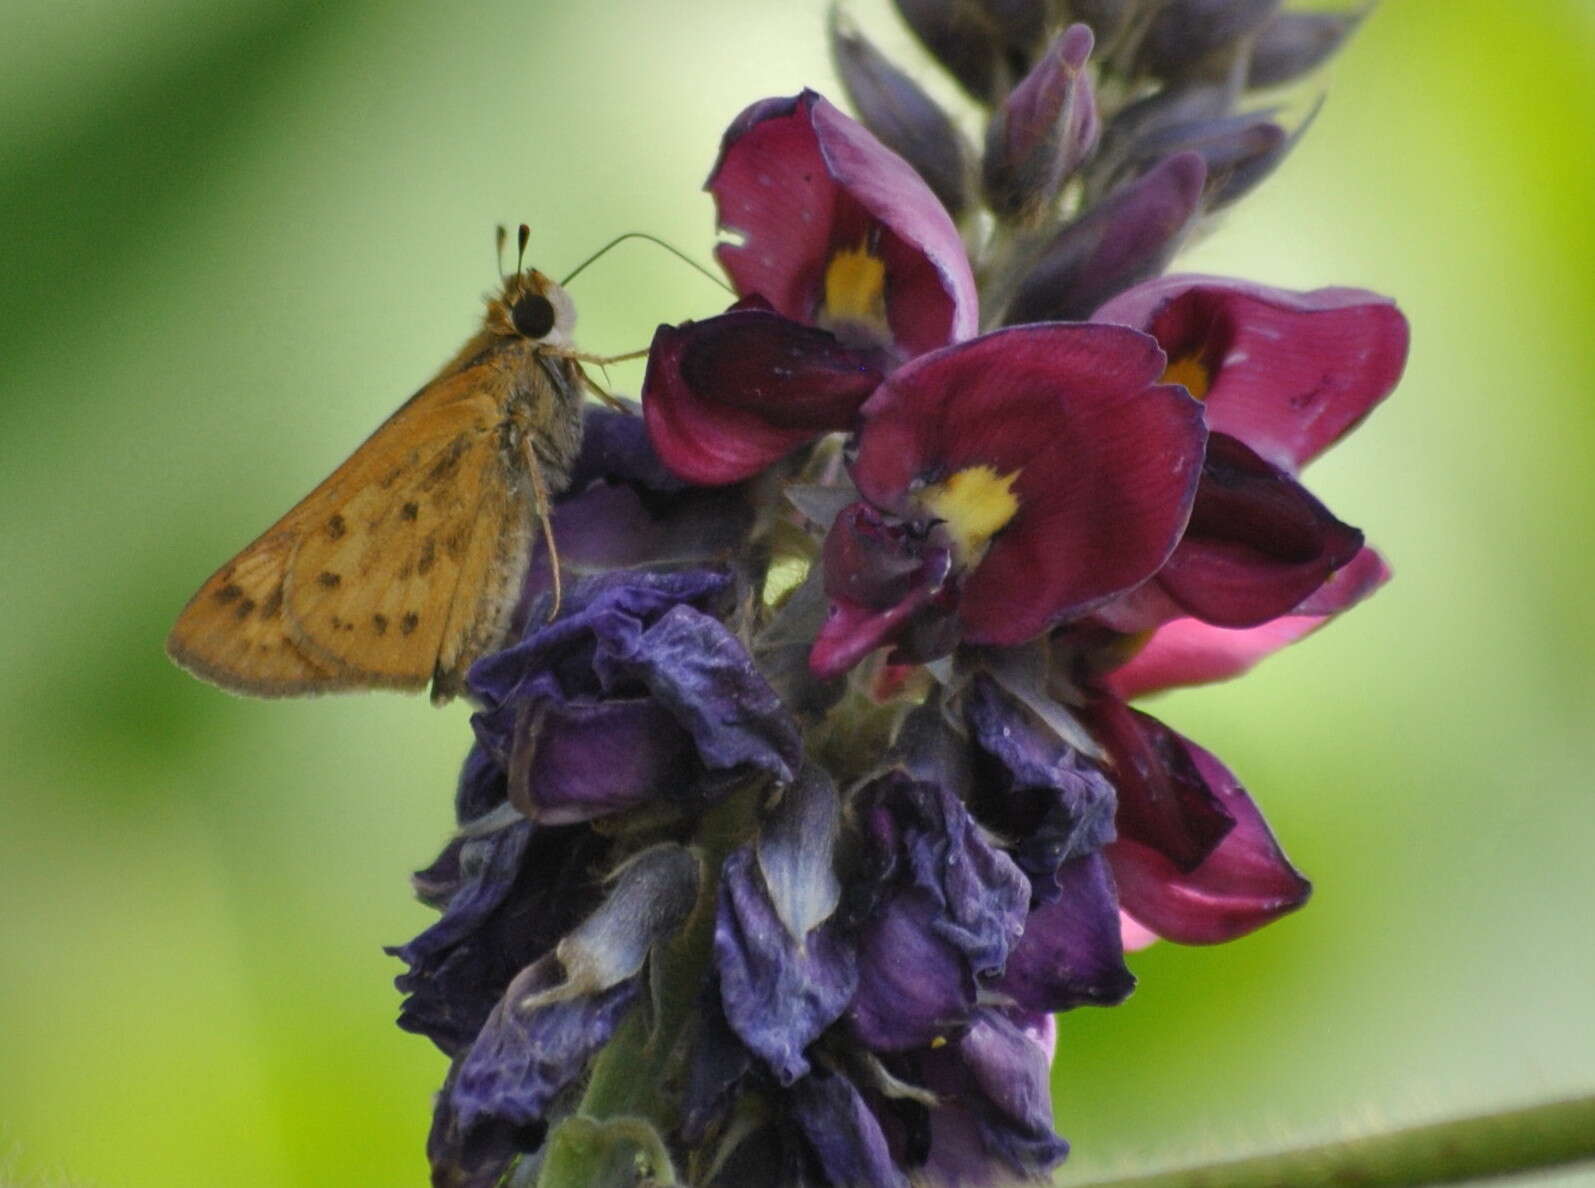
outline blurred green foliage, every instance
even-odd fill
[[[319,479],[469,333],[492,273],[492,225],[530,221],[535,261],[557,275],[620,230],[647,229],[706,257],[711,208],[699,188],[725,121],[755,97],[832,84],[818,0],[795,4],[241,2],[12,0],[0,62],[0,443],[0,571],[5,922],[0,938],[0,1180],[78,1185],[415,1183],[440,1054],[393,1027],[395,963],[380,952],[426,923],[404,880],[444,839],[454,771],[468,741],[464,710],[387,696],[276,703],[234,700],[179,673],[160,654],[168,623],[199,580]],[[1056,1083],[1060,1126],[1077,1147],[1066,1176],[1239,1151],[1588,1089],[1594,1069],[1595,634],[1588,622],[1595,516],[1595,412],[1590,399],[1595,20],[1587,0],[1403,0],[1379,10],[1333,69],[1330,103],[1294,158],[1183,264],[1290,286],[1359,284],[1397,295],[1416,328],[1409,376],[1392,402],[1311,474],[1316,492],[1389,554],[1399,577],[1368,606],[1237,684],[1166,699],[1157,711],[1229,760],[1319,890],[1303,914],[1221,950],[1158,947],[1132,959],[1143,986],[1125,1007],[1064,1018]],[[578,282],[585,346],[611,352],[642,346],[656,322],[712,313],[721,295],[661,252],[630,245]],[[881,0],[855,6],[865,29],[928,73]]]

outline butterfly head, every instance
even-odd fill
[[[570,346],[576,316],[573,303],[563,288],[551,279],[535,269],[527,269],[507,278],[502,294],[491,300],[488,321],[494,331],[506,337],[516,337],[557,346]]]

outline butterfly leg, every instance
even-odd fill
[[[634,415],[637,410],[610,392],[591,378],[584,369],[578,369],[585,386],[605,404],[616,411]]]
[[[542,468],[533,449],[528,448],[526,452],[527,470],[531,482],[536,513],[547,550],[552,584],[552,603],[546,621],[552,621],[558,614],[562,600],[562,582],[559,558],[551,521],[551,498]]]
[[[617,355],[603,356],[564,347],[557,347],[544,344],[539,346],[539,352],[546,354],[571,359],[579,362],[590,363],[600,366],[643,358],[648,354],[648,347],[631,352]]]

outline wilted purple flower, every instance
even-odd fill
[[[700,570],[665,574],[627,571],[586,579],[567,595],[561,617],[509,649],[478,661],[469,674],[469,687],[485,707],[472,718],[480,742],[508,772],[508,799],[532,820],[558,825],[595,818],[657,800],[689,804],[719,795],[752,770],[783,780],[795,774],[800,747],[796,727],[739,642],[710,611],[729,595],[730,579],[724,574]]]

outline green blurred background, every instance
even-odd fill
[[[419,1184],[429,1100],[445,1065],[431,1045],[394,1028],[396,963],[380,952],[428,922],[405,883],[445,837],[454,771],[469,739],[464,711],[386,695],[275,703],[227,697],[171,668],[160,648],[171,619],[200,580],[320,478],[467,336],[493,278],[492,225],[530,221],[533,260],[557,276],[618,231],[644,228],[706,256],[712,215],[700,186],[724,123],[749,100],[811,84],[834,93],[819,4],[508,3],[10,0],[0,64],[0,495],[4,926],[0,938],[0,1180],[32,1185]],[[1409,376],[1388,406],[1311,474],[1313,488],[1392,558],[1398,579],[1364,608],[1235,685],[1167,699],[1156,711],[1225,757],[1250,786],[1318,893],[1308,909],[1256,937],[1215,950],[1158,947],[1132,959],[1142,987],[1125,1006],[1062,1020],[1056,1109],[1076,1151],[1063,1179],[1327,1137],[1595,1088],[1595,705],[1589,589],[1595,520],[1590,347],[1595,275],[1595,8],[1585,0],[1402,0],[1379,10],[1331,71],[1331,100],[1299,151],[1184,264],[1295,287],[1359,284],[1398,296],[1415,326]],[[585,347],[614,352],[644,345],[655,323],[716,311],[722,295],[662,252],[629,245],[577,282]],[[929,74],[882,0],[853,9],[871,35]]]

